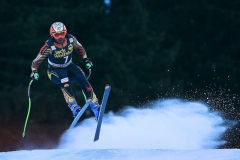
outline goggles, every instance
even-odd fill
[[[53,37],[57,39],[60,38],[64,38],[66,36],[66,32],[62,32],[58,33],[53,33]]]

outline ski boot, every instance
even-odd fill
[[[90,103],[91,110],[92,110],[95,116],[95,120],[98,121],[99,114],[101,106],[100,104],[99,106],[99,103],[97,101],[95,102]]]
[[[79,111],[80,113],[81,108],[77,103],[75,100],[72,102],[68,103],[69,108],[70,108],[73,113],[73,117],[76,117],[78,113]]]

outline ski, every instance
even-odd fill
[[[72,123],[69,128],[70,129],[74,128],[74,127],[85,111],[89,105],[91,101],[91,99],[87,101],[81,110],[74,119]]]
[[[104,114],[108,98],[111,88],[111,87],[110,85],[106,85],[105,88],[103,97],[101,105],[100,113],[99,114],[98,121],[96,129],[94,138],[94,142],[98,140],[99,138],[100,132],[102,121]]]

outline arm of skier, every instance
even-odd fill
[[[77,51],[78,55],[82,58],[83,63],[84,63],[86,68],[89,69],[91,69],[93,66],[92,62],[87,58],[87,55],[85,49],[83,47],[73,35],[72,34],[73,40],[73,45],[74,47]]]
[[[33,80],[38,80],[39,76],[37,72],[37,69],[38,71],[40,65],[42,62],[47,56],[51,51],[51,50],[47,44],[45,43],[40,50],[37,56],[33,61],[31,67],[32,72],[30,76]]]
[[[76,36],[75,38],[72,34],[71,36],[73,37],[73,46],[76,50],[78,54],[82,59],[87,58],[87,56],[85,50],[82,45],[83,44],[80,44],[78,40],[76,38]]]

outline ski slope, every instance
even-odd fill
[[[94,118],[90,118],[83,121],[76,127],[65,132],[62,136],[57,148],[49,150],[26,150],[20,147],[18,151],[6,152],[0,152],[0,160],[20,160],[22,159],[35,160],[82,159],[90,160],[95,159],[101,160],[112,159],[116,160],[124,159],[153,160],[151,159],[178,160],[191,160],[195,159],[202,160],[216,159],[223,160],[235,160],[240,159],[240,149],[215,149],[227,142],[221,140],[221,136],[225,133],[230,126],[225,126],[232,122],[224,123],[228,120],[224,120],[218,112],[214,111],[210,111],[208,106],[199,102],[186,102],[174,99],[152,102],[139,109],[128,106],[117,114],[109,113],[105,115],[103,122],[99,141],[93,142],[96,125]]]
[[[151,150],[127,149],[55,149],[53,150],[44,150],[22,151],[16,151],[12,152],[0,153],[0,159],[3,160],[239,160],[240,155],[240,151],[236,149],[226,150],[208,149],[210,150],[159,150],[155,149]]]

